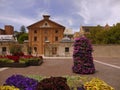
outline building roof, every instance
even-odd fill
[[[4,30],[0,28],[0,30],[4,31]]]
[[[65,43],[68,42],[66,43],[71,42],[75,42],[68,37],[66,36],[59,42],[64,43]]]
[[[0,35],[0,41],[10,41],[15,40],[13,36],[14,35]]]
[[[28,40],[24,40],[24,43],[28,43],[30,41]]]
[[[65,29],[64,34],[65,35],[73,35],[74,34],[72,30],[73,29]]]
[[[97,27],[98,26],[82,26],[82,28],[85,32],[89,32],[89,30]]]
[[[75,32],[73,37],[75,38],[80,37],[80,33],[79,32]]]
[[[45,24],[45,22],[52,23],[57,26],[62,27],[60,28],[64,28],[66,27],[53,21],[48,18],[51,16],[47,15],[43,15],[43,19],[35,23],[34,23],[26,28],[28,28],[28,29],[33,27],[38,24],[40,24],[44,22]],[[43,26],[43,28],[44,28],[44,27]]]

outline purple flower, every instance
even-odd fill
[[[92,53],[93,49],[91,44],[89,40],[85,37],[80,37],[82,38],[76,38],[74,44],[74,48],[73,55],[74,65],[72,69],[73,69],[73,72],[83,74],[91,74],[95,72],[95,66],[94,68]]]
[[[5,84],[8,85],[14,86],[22,90],[35,90],[36,87],[38,83],[38,81],[27,77],[25,77],[21,75],[13,75],[7,79]]]

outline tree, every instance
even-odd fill
[[[24,25],[22,25],[20,29],[21,34],[22,33],[26,33],[26,29]]]
[[[19,43],[23,43],[25,41],[23,40],[28,40],[28,33],[24,33],[20,35],[18,39],[18,41]]]
[[[117,23],[116,26],[114,26],[108,29],[104,29],[103,27],[97,26],[96,28],[92,28],[90,31],[90,34],[89,34],[85,36],[91,40],[93,44],[120,44],[120,23]]]
[[[108,43],[111,44],[120,44],[120,23],[117,23],[119,24],[115,24],[117,25],[113,27],[109,30],[108,35],[109,36],[108,39]]]
[[[95,43],[96,45],[96,37],[99,32],[102,31],[102,27],[98,25],[97,27],[93,28],[90,29],[90,34],[87,34],[86,37],[90,39],[94,45]]]

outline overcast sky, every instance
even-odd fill
[[[13,25],[15,28],[15,30],[19,31],[20,27],[23,25],[28,26],[42,19],[43,18],[42,16],[43,14],[47,14],[51,15],[51,20],[55,21],[61,24],[67,28],[71,28],[74,31],[79,31],[81,25],[102,25],[104,26],[106,24],[112,25],[118,23],[116,22],[120,22],[120,0],[0,0],[0,28],[4,28],[4,25]]]

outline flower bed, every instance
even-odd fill
[[[10,86],[6,85],[4,86],[0,86],[0,90],[20,90],[20,89],[13,86]]]
[[[35,57],[30,55],[16,56],[9,55],[5,56],[0,56],[0,67],[20,67],[31,66],[31,65],[33,66],[36,65],[34,66],[42,64],[43,60],[44,59],[40,56],[41,57]]]
[[[1,89],[1,88],[6,87],[10,87],[15,88],[17,89],[9,89],[12,90],[114,90],[114,89],[103,81],[97,78],[82,77],[78,76],[71,76],[55,77],[44,77],[35,75],[29,76],[31,75],[27,76],[17,75],[13,75],[11,76],[7,79],[6,80],[4,86],[0,86],[0,88],[0,90],[9,90],[7,89]]]

